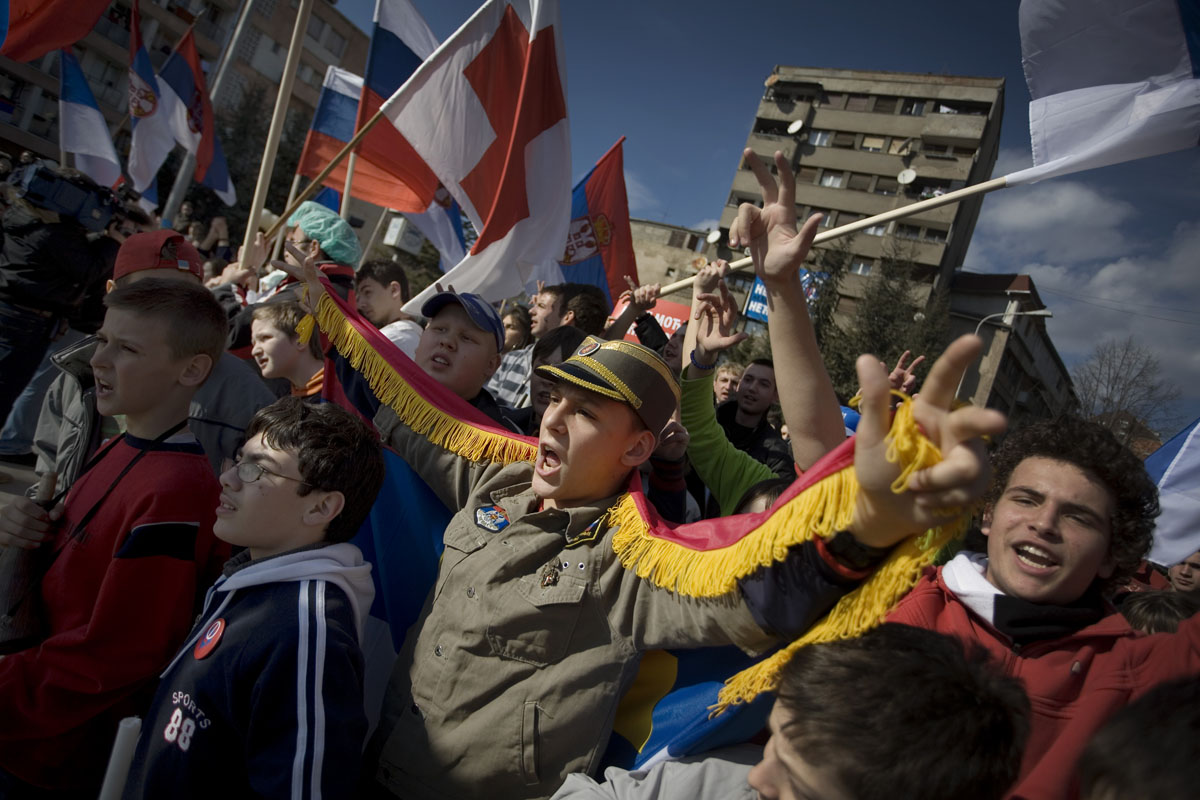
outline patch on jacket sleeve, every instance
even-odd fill
[[[196,541],[199,525],[195,522],[163,522],[136,526],[127,537],[116,554],[115,558],[139,558],[161,556],[188,561],[194,560]]]

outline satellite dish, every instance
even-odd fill
[[[787,129],[787,133],[793,135],[797,134],[803,127],[803,120],[796,120],[788,125]]]
[[[902,185],[907,185],[912,183],[916,179],[917,175],[915,170],[910,168],[906,168],[897,175],[897,182]]]
[[[706,237],[706,241],[710,244],[717,244],[721,238],[721,234],[719,230],[712,230]]]

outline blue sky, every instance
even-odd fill
[[[575,176],[582,176],[612,143],[624,134],[627,187],[633,216],[704,229],[720,215],[767,76],[776,64],[1002,77],[1007,81],[998,176],[1029,165],[1028,95],[1021,69],[1016,2],[965,3],[934,0],[806,3],[765,0],[749,3],[695,1],[561,0]],[[1200,416],[1200,148],[996,192],[986,199],[964,268],[980,272],[1029,272],[1055,317],[1047,322],[1051,336],[1068,366],[1086,357],[1099,340],[1132,334],[1153,351],[1184,391],[1179,423]],[[413,0],[437,37],[444,40],[478,7],[478,0]],[[369,32],[374,0],[341,0],[336,8]]]

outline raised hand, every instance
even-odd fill
[[[701,295],[715,293],[719,284],[728,272],[728,262],[722,259],[710,262],[700,269],[693,284],[693,296],[697,298]]]
[[[912,353],[906,349],[899,359],[895,367],[889,374],[888,378],[891,388],[911,395],[916,386],[917,378],[914,371],[925,359],[925,355],[920,355],[906,367],[905,363]],[[886,364],[880,363],[886,369]]]
[[[914,417],[926,436],[941,450],[943,461],[911,475],[906,491],[896,495],[890,488],[902,470],[899,465],[888,462],[886,437],[890,429],[889,382],[885,369],[874,356],[862,355],[856,364],[862,393],[855,451],[855,467],[860,489],[850,530],[858,540],[869,546],[888,547],[909,535],[947,522],[984,494],[990,473],[982,436],[1002,434],[1007,424],[1004,415],[996,411],[970,406],[951,411],[958,380],[983,348],[980,338],[969,335],[957,338],[933,364],[920,395],[912,400]]]
[[[668,461],[679,461],[685,456],[690,439],[690,435],[687,430],[676,417],[672,417],[663,429],[660,435],[658,445],[653,455],[656,458]]]
[[[314,255],[303,252],[289,242],[285,242],[285,247],[298,261],[300,266],[293,265],[289,262],[278,261],[272,262],[274,266],[282,270],[294,279],[306,285],[306,300],[304,304],[310,313],[314,312],[321,295],[326,291],[324,285],[321,281],[316,259]]]
[[[697,363],[706,366],[715,364],[718,354],[746,339],[748,334],[741,332],[732,332],[738,316],[736,304],[728,288],[723,281],[718,281],[719,292],[702,294],[696,298],[700,305],[693,318],[698,321],[694,357]]]
[[[737,217],[729,229],[729,247],[749,247],[757,275],[767,284],[798,279],[798,272],[808,253],[820,222],[821,215],[812,215],[798,232],[796,225],[795,202],[795,179],[790,167],[780,151],[776,151],[774,158],[779,178],[778,184],[767,168],[750,148],[745,148],[743,155],[759,183],[764,204],[761,209],[749,203],[743,203],[739,208]]]

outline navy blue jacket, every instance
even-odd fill
[[[359,645],[358,622],[368,611],[373,593],[369,568],[354,545],[342,544],[301,550],[251,562],[246,551],[229,563],[225,574],[210,590],[200,620],[180,652],[165,672],[143,726],[123,797],[127,798],[333,798],[354,797],[366,725],[362,689],[363,661]]]

